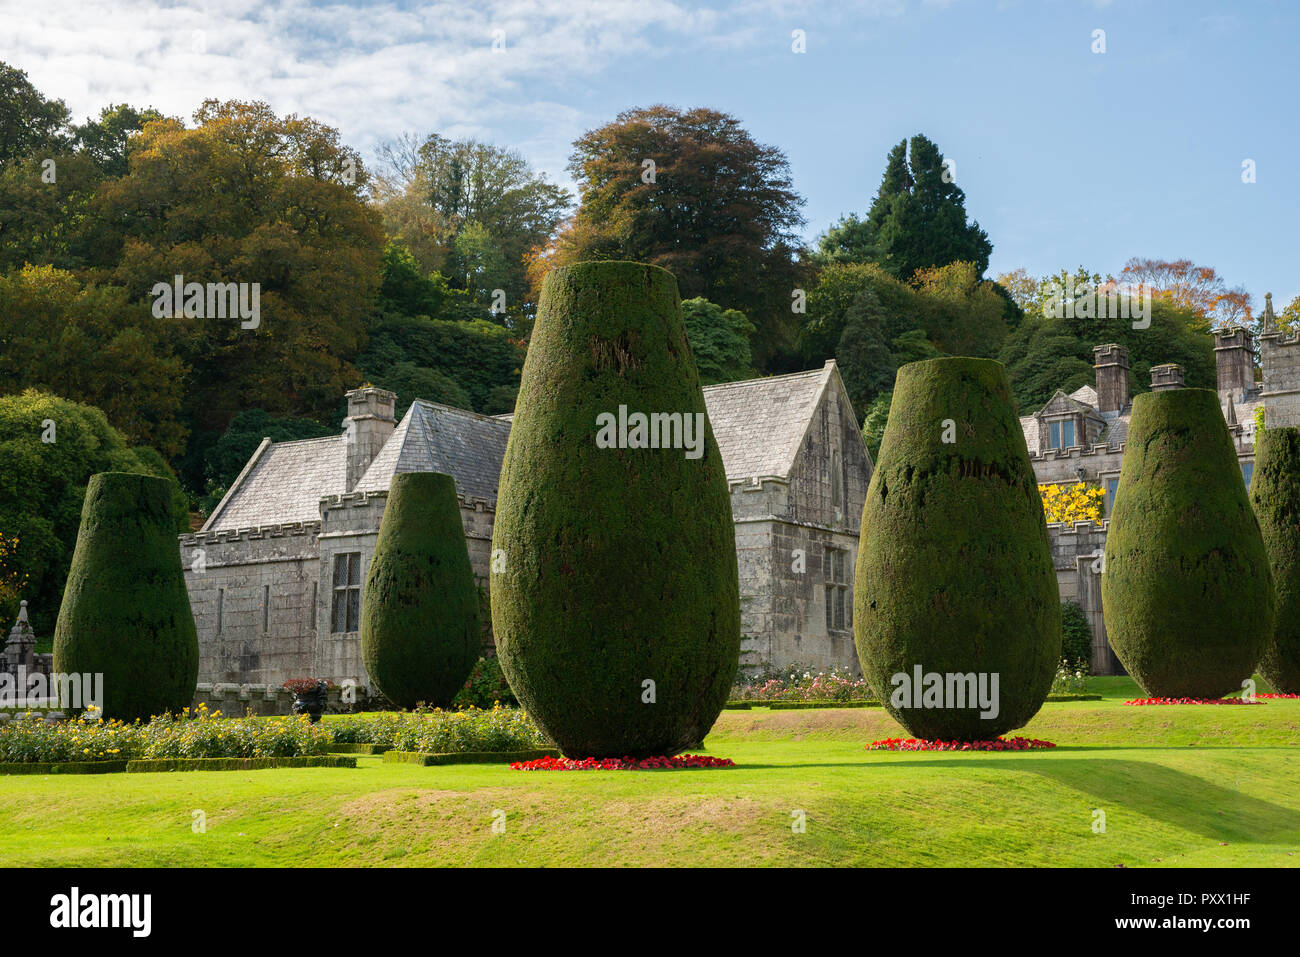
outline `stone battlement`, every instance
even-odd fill
[[[1092,535],[1100,533],[1104,534],[1108,531],[1109,519],[1103,519],[1101,524],[1090,520],[1079,521],[1072,523],[1047,523],[1049,534],[1059,537],[1077,536],[1081,534]]]
[[[308,521],[242,528],[236,530],[228,529],[206,532],[200,531],[179,536],[180,545],[189,547],[222,544],[289,536],[314,536],[320,533],[320,521]]]
[[[377,501],[385,501],[388,495],[388,490],[373,490],[371,491],[361,491],[323,497],[320,501],[320,508],[325,509],[350,508],[369,508]],[[463,509],[479,512],[495,512],[495,503],[485,498],[465,495],[458,493],[456,498]]]
[[[1075,446],[1064,449],[1050,449],[1037,452],[1029,452],[1030,461],[1051,461],[1077,459],[1081,460],[1086,458],[1104,455],[1111,455],[1124,452],[1124,444],[1122,443],[1117,446],[1103,445],[1094,445],[1090,447]]]
[[[192,706],[206,705],[209,712],[220,711],[224,717],[242,717],[249,713],[260,716],[291,715],[294,696],[290,691],[276,685],[260,684],[211,683],[201,682],[197,684]],[[356,703],[343,703],[342,698],[343,688],[336,686],[327,689],[326,713],[344,713],[361,710],[367,697],[365,688],[358,685],[354,689]]]

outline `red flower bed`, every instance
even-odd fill
[[[1124,702],[1124,704],[1137,706],[1160,705],[1232,705],[1261,704],[1261,701],[1238,698],[1225,698],[1215,699],[1182,697],[1184,698],[1151,698],[1135,699]],[[1259,698],[1270,697],[1266,695],[1258,695]]]
[[[592,758],[580,759],[544,757],[536,760],[510,763],[510,768],[518,770],[634,770],[715,768],[735,766],[732,760],[699,755],[679,755],[670,757],[653,757],[637,759],[631,757],[599,759]]]
[[[1256,697],[1263,699],[1295,699],[1300,698],[1300,694],[1280,693],[1269,693],[1265,694],[1257,694]]]
[[[970,742],[895,738],[879,740],[865,746],[865,750],[920,751],[1019,751],[1036,749],[1055,748],[1056,744],[1042,740],[1016,737],[1009,739],[1003,738]]]

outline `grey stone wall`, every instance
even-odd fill
[[[369,681],[361,660],[359,632],[332,632],[334,556],[343,553],[360,553],[360,581],[364,584],[388,493],[376,492],[337,496],[321,501],[321,522],[186,535],[180,538],[180,550],[200,644],[200,683],[278,686],[290,678],[320,677],[339,683],[350,679],[365,687]],[[483,500],[461,500],[461,510],[472,567],[481,585],[486,588],[490,559],[492,508]],[[491,653],[491,627],[485,629],[485,651]]]
[[[289,677],[307,677],[311,671],[314,648],[312,585],[318,578],[317,544],[318,523],[296,523],[288,525],[187,535],[180,538],[180,550],[200,645],[200,681],[280,682]]]
[[[788,480],[769,475],[731,484],[731,502],[736,531],[742,619],[742,668],[783,667],[798,663],[823,671],[837,666],[860,674],[852,632],[852,582],[858,547],[860,519],[872,468],[848,399],[839,389],[828,389],[813,417]],[[827,582],[843,590],[845,610],[842,628],[827,628]],[[842,551],[840,580],[829,580],[826,555],[828,548]]]
[[[1122,464],[1123,446],[1113,447],[1099,445],[1085,449],[1049,450],[1029,456],[1039,484],[1073,483],[1081,480],[1079,470],[1084,472],[1083,481],[1096,482],[1103,474],[1118,473]]]
[[[1266,406],[1266,427],[1300,426],[1300,336],[1284,337],[1277,333],[1270,333],[1259,337],[1264,388],[1262,397]]]

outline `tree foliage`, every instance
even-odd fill
[[[179,484],[156,456],[132,449],[99,409],[31,389],[18,394],[0,395],[0,507],[0,533],[18,539],[12,566],[30,582],[21,597],[28,598],[31,618],[39,636],[48,636],[52,632],[75,542],[87,482],[93,473],[112,470],[153,474],[169,481],[176,522],[173,533],[189,529]]]
[[[581,206],[562,231],[546,267],[592,260],[622,259],[655,264],[675,273],[686,298],[704,297],[726,309],[738,309],[754,324],[753,349],[756,365],[765,370],[793,343],[792,291],[803,284],[797,255],[802,200],[793,190],[788,160],[779,149],[757,143],[735,117],[710,109],[681,110],[660,105],[621,112],[614,121],[583,134],[575,143],[569,167],[579,183]]]
[[[725,309],[701,297],[682,301],[682,310],[688,339],[703,385],[742,380],[753,376],[750,339],[755,328],[740,310]]]
[[[849,214],[820,238],[816,259],[823,264],[875,262],[896,278],[909,280],[917,270],[934,268],[958,261],[972,262],[976,278],[983,278],[993,246],[977,222],[967,223],[964,194],[936,144],[919,133],[908,141],[900,141],[889,153],[879,189],[865,218]]]

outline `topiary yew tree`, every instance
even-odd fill
[[[1300,694],[1300,427],[1271,427],[1256,431],[1255,458],[1250,494],[1270,562],[1275,590],[1275,621],[1272,637],[1259,664],[1260,673],[1280,693]]]
[[[567,756],[584,757],[671,755],[701,742],[726,701],[738,662],[740,638],[737,564],[729,494],[721,457],[708,421],[697,369],[687,342],[675,278],[664,269],[631,262],[590,262],[557,269],[545,281],[502,470],[493,532],[492,617],[500,663],[521,704]],[[688,449],[684,430],[676,447],[643,447],[634,425],[610,447],[609,417],[619,417],[621,407],[632,424],[634,414],[677,414],[699,452]]]
[[[1102,588],[1103,610],[1110,644],[1123,665],[1149,696],[1217,698],[1239,689],[1259,662],[1273,628],[1273,587],[1264,542],[1244,484],[1216,391],[1180,388],[1136,396],[1106,542]]]
[[[481,646],[477,588],[470,563],[455,485],[451,476],[434,472],[399,473],[393,477],[363,595],[360,625],[362,656],[368,675],[385,697],[405,709],[422,702],[440,707],[449,705],[463,686],[478,659]]]
[[[196,689],[199,661],[198,641],[176,538],[171,484],[164,479],[132,473],[108,472],[92,476],[88,485],[77,539],[55,631],[53,668],[58,673],[103,674],[103,716],[127,722],[189,707]]]
[[[987,359],[942,358],[908,364],[899,369],[879,458],[867,492],[855,578],[854,633],[863,675],[888,711],[914,736],[929,739],[985,740],[1022,726],[1038,711],[1051,686],[1061,649],[1061,611],[1041,500],[1003,365]],[[981,682],[991,707],[977,702]]]

